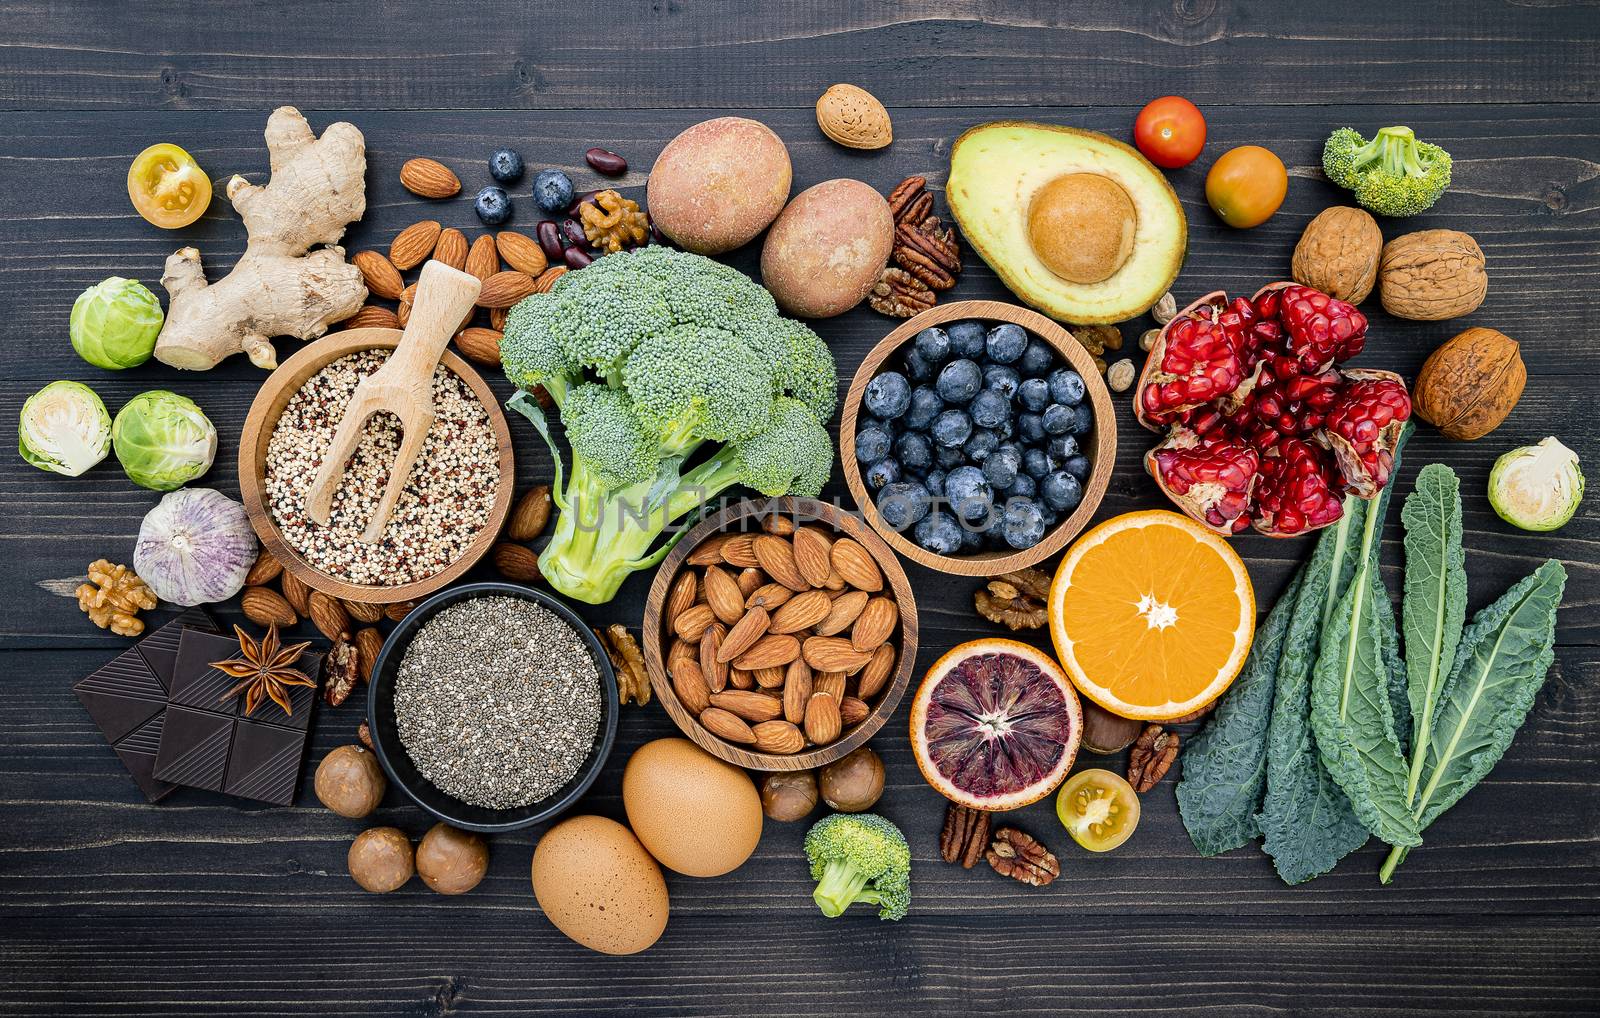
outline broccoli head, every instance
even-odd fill
[[[879,918],[899,921],[908,913],[910,902],[910,849],[901,831],[890,821],[873,813],[833,814],[816,823],[807,834],[804,844],[812,878],[818,882],[813,896],[822,912],[831,918],[840,916],[849,905],[858,902],[880,905]]]
[[[1451,183],[1451,157],[1442,147],[1419,141],[1410,127],[1385,127],[1369,142],[1351,128],[1338,128],[1326,140],[1323,156],[1324,171],[1331,181],[1351,191],[1360,205],[1378,214],[1396,217],[1415,215],[1430,208]]]

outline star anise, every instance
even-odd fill
[[[292,666],[309,646],[309,642],[285,646],[281,644],[276,625],[269,626],[266,634],[258,641],[249,636],[241,627],[235,625],[234,630],[240,645],[240,656],[209,664],[230,676],[243,680],[221,697],[219,703],[244,693],[245,716],[251,715],[264,699],[269,697],[290,716],[293,712],[289,697],[289,687],[315,687],[315,680]]]

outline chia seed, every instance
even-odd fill
[[[577,773],[592,749],[599,727],[602,704],[598,670],[586,644],[571,626],[540,605],[519,598],[490,595],[449,606],[421,627],[405,652],[396,679],[394,702],[399,739],[421,774],[442,791],[468,804],[493,809],[517,808],[550,797]]]
[[[379,541],[370,545],[359,539],[383,493],[403,435],[397,417],[383,412],[369,419],[334,498],[328,526],[316,525],[305,513],[305,498],[358,383],[384,363],[390,352],[371,349],[337,359],[314,374],[291,396],[274,429],[266,455],[265,484],[267,505],[285,540],[318,570],[355,583],[394,586],[434,576],[464,554],[491,514],[500,475],[497,446],[487,412],[464,381],[441,364],[431,381],[435,417],[417,461]]]

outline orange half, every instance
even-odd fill
[[[1169,720],[1193,712],[1222,694],[1240,671],[1253,640],[1255,616],[1253,588],[1243,562],[1223,538],[1184,516],[1166,511],[1144,511],[1117,516],[1087,532],[1070,548],[1059,567],[1050,592],[1049,619],[1056,652],[1069,678],[1081,693],[1114,714],[1144,720]]]

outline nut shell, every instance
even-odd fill
[[[330,752],[318,766],[314,780],[315,794],[324,806],[340,816],[356,819],[370,815],[379,806],[387,788],[387,780],[374,754],[357,745],[344,745]]]
[[[1376,281],[1383,244],[1382,233],[1375,219],[1363,209],[1335,205],[1323,211],[1308,224],[1293,252],[1291,274],[1296,281],[1357,305],[1369,295]]]
[[[858,86],[840,83],[829,87],[816,102],[816,116],[819,127],[829,139],[845,147],[866,150],[883,148],[893,142],[892,123],[886,108],[875,96]]]
[[[413,846],[403,831],[393,827],[379,827],[363,831],[352,843],[346,857],[350,875],[363,889],[373,893],[389,893],[408,882],[415,870]]]
[[[1385,310],[1398,317],[1416,320],[1445,320],[1468,314],[1481,305],[1486,296],[1487,280],[1484,255],[1475,240],[1467,234],[1451,230],[1425,230],[1395,238],[1383,247],[1379,271],[1380,299]]]
[[[441,822],[427,832],[417,846],[415,853],[415,866],[418,874],[431,889],[438,893],[450,895],[463,894],[473,889],[486,875],[488,864],[488,849],[484,838],[478,834],[462,830]]]
[[[1526,383],[1527,374],[1517,341],[1493,329],[1472,327],[1445,342],[1428,357],[1418,375],[1412,399],[1418,414],[1450,439],[1473,440],[1488,433],[1501,424],[1518,402]]]

